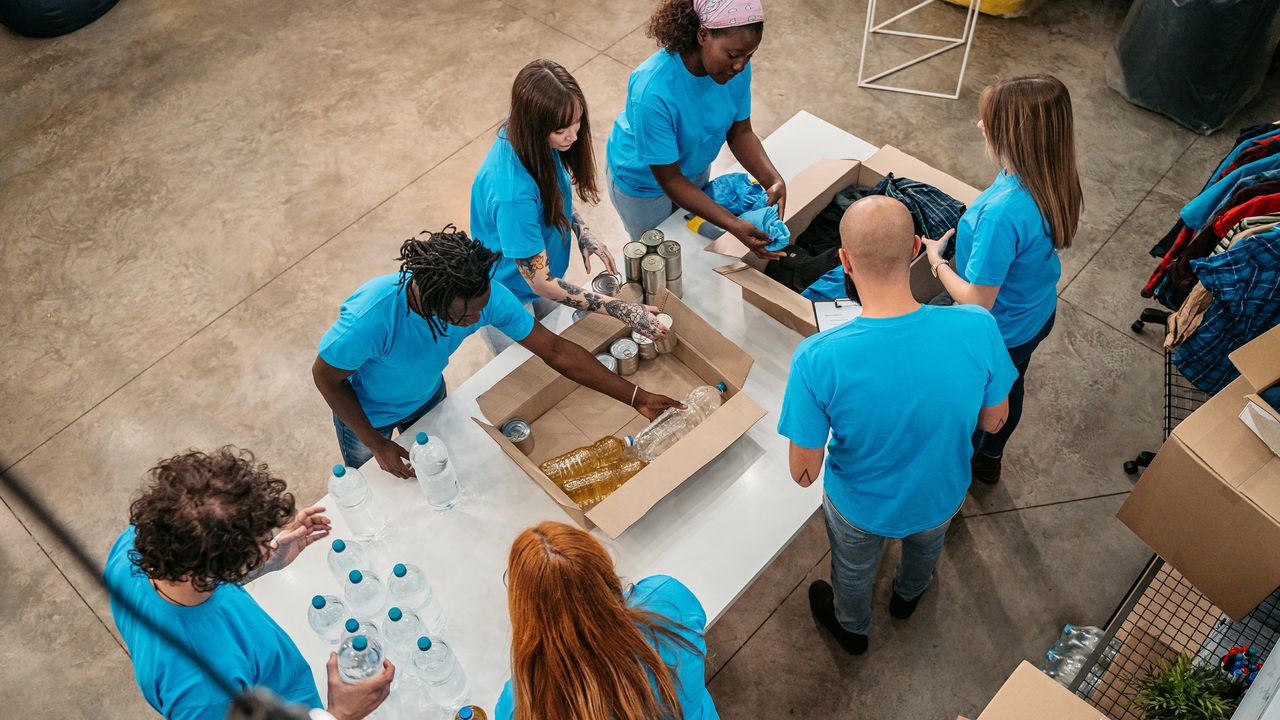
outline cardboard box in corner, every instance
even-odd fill
[[[609,434],[628,435],[644,427],[649,422],[629,407],[563,377],[533,356],[476,399],[488,423],[475,420],[518,466],[585,530],[598,527],[614,539],[706,464],[710,463],[766,414],[742,389],[754,360],[673,295],[665,291],[657,304],[673,319],[672,330],[679,341],[672,352],[641,363],[638,371],[627,378],[648,390],[681,399],[696,385],[726,383],[723,406],[598,505],[584,512],[539,469],[539,463],[564,452],[590,444]],[[592,314],[565,330],[562,335],[595,353],[606,352],[615,339],[629,335],[630,328],[611,318]],[[534,434],[534,447],[527,457],[497,429],[514,416],[530,421]]]
[[[1240,416],[1251,402],[1265,404],[1256,393],[1280,380],[1280,327],[1276,327],[1229,355],[1242,375],[1180,423],[1173,431],[1116,516],[1208,598],[1234,620],[1241,620],[1280,585],[1280,483],[1280,459]]]
[[[831,202],[837,193],[850,185],[873,186],[890,173],[933,185],[966,205],[971,205],[980,191],[891,146],[884,146],[865,161],[838,159],[820,160],[804,170],[788,182],[787,223],[793,238],[804,232],[810,224]],[[716,268],[717,272],[741,287],[743,298],[784,325],[807,337],[817,332],[812,303],[790,288],[764,274],[766,262],[743,250],[742,243],[727,233],[706,247],[708,251],[741,258],[738,262]],[[930,274],[926,257],[922,254],[913,262],[910,283],[916,300],[928,302],[944,290],[940,282]]]
[[[1109,720],[1107,716],[1041,672],[1028,662],[1022,661],[976,720]]]

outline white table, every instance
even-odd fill
[[[688,230],[677,213],[660,228],[683,246],[684,300],[756,359],[744,389],[768,414],[724,453],[668,496],[614,542],[597,531],[596,536],[609,547],[623,576],[634,580],[658,573],[677,577],[694,591],[713,623],[771,562],[821,504],[821,486],[802,489],[789,480],[785,442],[775,431],[791,356],[801,337],[741,300],[740,288],[712,271],[732,259],[704,251],[706,240]],[[370,462],[362,469],[395,527],[376,570],[386,578],[391,562],[412,562],[424,567],[450,621],[445,637],[456,652],[470,680],[473,703],[492,710],[509,671],[509,626],[503,577],[509,546],[520,530],[545,520],[569,521],[562,511],[470,419],[480,415],[475,399],[530,355],[517,344],[491,361],[400,438],[406,445],[418,429],[440,435],[446,442],[467,494],[457,508],[440,515],[424,504],[416,483],[394,478]],[[328,648],[311,633],[305,617],[311,595],[341,594],[326,565],[327,542],[304,553],[288,568],[252,583],[247,589],[293,639],[310,663],[323,697]],[[820,158],[867,158],[878,148],[803,111],[784,124],[763,142],[783,177],[790,178]],[[557,333],[571,322],[570,311],[562,307],[544,321]],[[335,538],[347,535],[343,519],[327,496],[320,502],[331,510]]]

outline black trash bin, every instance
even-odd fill
[[[19,34],[35,37],[53,37],[69,33],[90,23],[102,16],[116,4],[117,0],[0,0],[0,22]]]

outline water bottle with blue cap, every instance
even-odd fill
[[[383,660],[382,648],[376,639],[372,639],[364,635],[355,635],[343,641],[338,653],[338,667],[340,675],[344,681],[354,683],[369,679],[382,672]]]
[[[328,482],[328,491],[354,536],[361,539],[374,539],[386,528],[386,518],[378,513],[374,501],[373,494],[366,479],[358,469],[335,464]]]
[[[383,638],[385,642],[385,649],[395,662],[412,662],[417,638],[422,636],[426,631],[419,617],[411,610],[405,610],[397,606],[392,606],[387,613],[383,628]]]
[[[335,538],[331,543],[327,558],[328,566],[335,578],[340,584],[345,580],[350,571],[370,567],[369,554],[364,545],[357,541],[340,538]]]
[[[347,606],[359,617],[379,617],[387,605],[387,591],[380,578],[372,571],[351,570],[344,584],[344,594]]]
[[[410,610],[415,613],[425,627],[426,633],[437,635],[443,632],[447,623],[442,609],[424,572],[419,566],[408,563],[398,563],[393,566],[391,575],[387,582],[388,594],[391,602],[405,610]]]
[[[318,637],[330,645],[335,645],[339,642],[347,610],[343,601],[334,596],[324,595],[316,595],[311,599],[308,609],[308,624]]]
[[[456,505],[459,494],[459,486],[455,471],[451,464],[447,448],[440,438],[424,432],[418,432],[410,449],[410,462],[415,472],[422,492],[428,503],[438,511],[448,510]]]
[[[417,639],[417,650],[413,662],[416,673],[426,686],[434,702],[452,711],[468,704],[470,692],[465,674],[448,645],[442,640],[423,636]]]

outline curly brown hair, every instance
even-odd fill
[[[208,592],[225,583],[240,584],[265,562],[266,546],[272,532],[286,523],[295,515],[295,500],[283,480],[272,476],[266,464],[256,463],[252,453],[229,445],[209,453],[193,450],[163,460],[149,471],[149,484],[130,505],[130,522],[137,529],[131,561],[152,580],[177,581],[190,580],[197,591]]]
[[[656,8],[650,18],[646,30],[646,35],[654,39],[669,52],[680,54],[696,51],[699,46],[697,34],[702,24],[695,10],[693,0],[659,0]],[[734,27],[708,30],[712,35],[716,36],[740,30],[752,30],[758,32],[762,31],[762,22]]]

